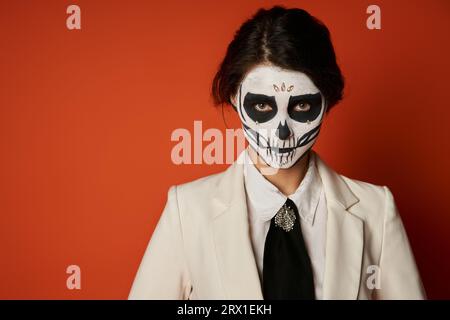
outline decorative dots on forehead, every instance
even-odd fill
[[[283,82],[281,86],[282,87],[279,87],[275,84],[273,84],[273,89],[274,87],[275,92],[281,92],[279,91],[283,92],[285,91],[289,92],[293,90],[294,89],[294,85],[289,85],[286,89],[286,86],[284,82]]]

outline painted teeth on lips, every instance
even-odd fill
[[[295,149],[297,148],[293,147],[282,148],[272,147],[267,147],[272,151],[278,153],[288,153],[294,150]]]

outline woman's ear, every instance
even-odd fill
[[[230,96],[230,103],[234,110],[237,111],[237,101],[236,96],[232,96],[234,95]]]

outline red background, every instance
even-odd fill
[[[449,140],[449,59],[450,1],[375,1],[382,9],[382,30],[367,30],[366,9],[373,1],[263,1],[259,0],[193,1],[0,1],[0,153],[0,298],[126,299],[144,250],[164,205],[169,186],[223,170],[226,165],[173,165],[170,156],[172,131],[177,128],[193,129],[193,120],[203,120],[203,128],[225,128],[220,110],[212,106],[209,90],[213,75],[235,30],[261,6],[269,7],[275,4],[302,7],[325,22],[331,31],[340,64],[347,81],[344,101],[329,114],[315,149],[337,171],[350,177],[391,187],[410,239],[429,298],[450,298],[449,279],[450,261]],[[65,23],[69,3],[81,6],[82,30],[67,30]],[[81,266],[82,290],[66,289],[66,267],[71,264]],[[225,115],[229,127],[240,127],[235,114],[226,110]]]

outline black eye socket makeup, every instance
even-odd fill
[[[244,108],[249,116],[252,120],[259,123],[263,123],[268,121],[272,119],[276,115],[278,108],[274,96],[269,96],[261,94],[256,94],[248,92],[245,97],[243,103]],[[257,105],[269,105],[272,109],[269,111],[261,111],[257,109]]]
[[[288,105],[288,113],[291,118],[295,120],[303,123],[309,121],[313,121],[320,115],[322,107],[322,98],[320,92],[314,94],[310,94],[294,96],[290,97]],[[295,106],[301,104],[307,104],[311,107],[306,111],[296,111]]]

